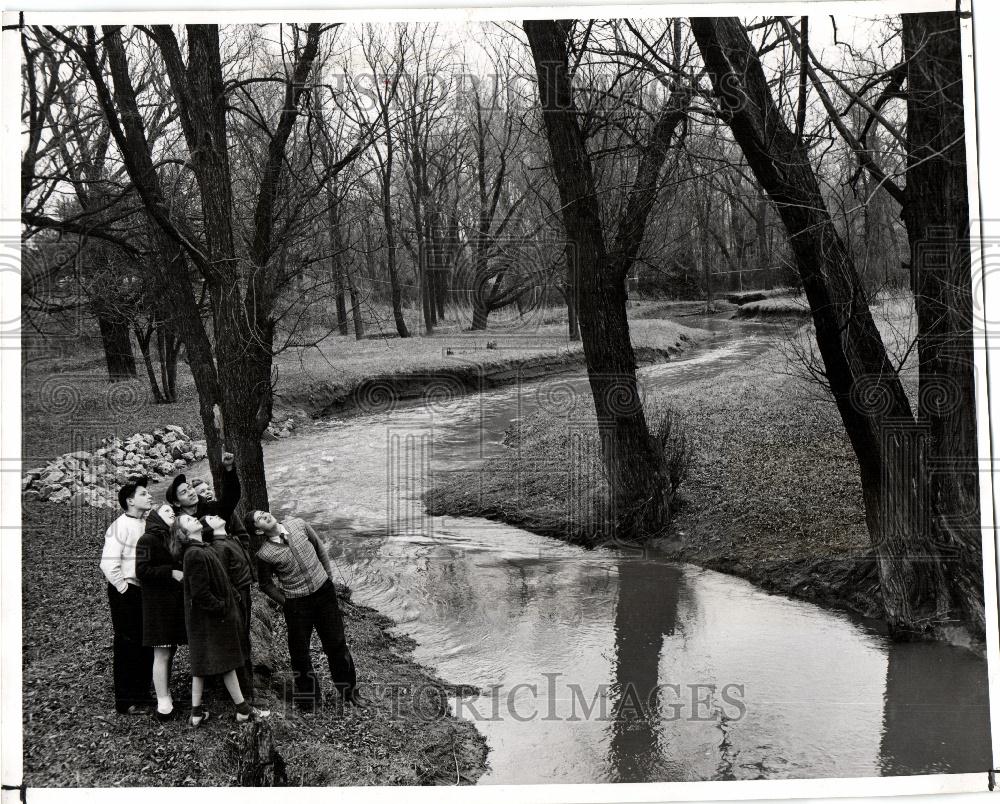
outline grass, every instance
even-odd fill
[[[803,295],[776,295],[754,301],[745,302],[738,307],[734,317],[742,319],[761,318],[794,317],[808,317],[810,313],[809,303]]]

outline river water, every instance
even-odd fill
[[[488,741],[490,769],[480,783],[621,782],[850,776],[983,771],[990,767],[986,663],[964,649],[943,645],[893,645],[873,627],[836,612],[764,592],[737,578],[640,554],[601,549],[589,551],[488,520],[426,516],[419,495],[454,469],[472,467],[497,450],[509,422],[568,393],[587,391],[584,377],[567,377],[451,399],[445,397],[304,428],[295,438],[265,445],[270,497],[277,516],[304,516],[327,539],[343,582],[352,588],[355,600],[392,616],[417,642],[416,657],[446,679],[478,686],[484,693],[453,702],[460,716],[475,720]],[[717,333],[683,359],[642,369],[646,389],[712,375],[766,349],[773,330],[764,325],[701,320]]]

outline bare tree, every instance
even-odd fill
[[[743,26],[735,18],[692,18],[692,29],[713,80],[722,111],[753,172],[771,198],[787,230],[812,313],[825,375],[859,464],[866,515],[880,577],[883,601],[891,630],[900,639],[924,633],[949,617],[958,616],[982,630],[982,590],[970,581],[975,568],[961,565],[972,558],[947,551],[926,524],[924,502],[927,477],[923,443],[906,395],[870,313],[868,296],[853,262],[828,213],[806,147],[777,109],[756,50]]]

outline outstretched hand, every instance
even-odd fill
[[[222,465],[224,469],[228,470],[233,468],[235,460],[233,454],[229,452],[224,452],[222,458]]]

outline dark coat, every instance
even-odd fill
[[[236,598],[221,562],[209,546],[203,543],[191,542],[184,552],[183,569],[184,604],[189,644],[191,675],[203,677],[224,673],[242,666],[245,662],[241,646],[242,620]]]
[[[144,646],[158,646],[187,644],[182,583],[173,578],[172,571],[182,569],[181,561],[173,559],[167,547],[169,528],[154,510],[147,517],[145,531],[136,546],[136,574],[142,590],[142,637]]]
[[[219,558],[226,571],[232,587],[238,592],[248,588],[255,579],[255,563],[251,558],[248,548],[240,538],[234,535],[228,535],[224,537],[215,537],[211,539],[210,546]]]

